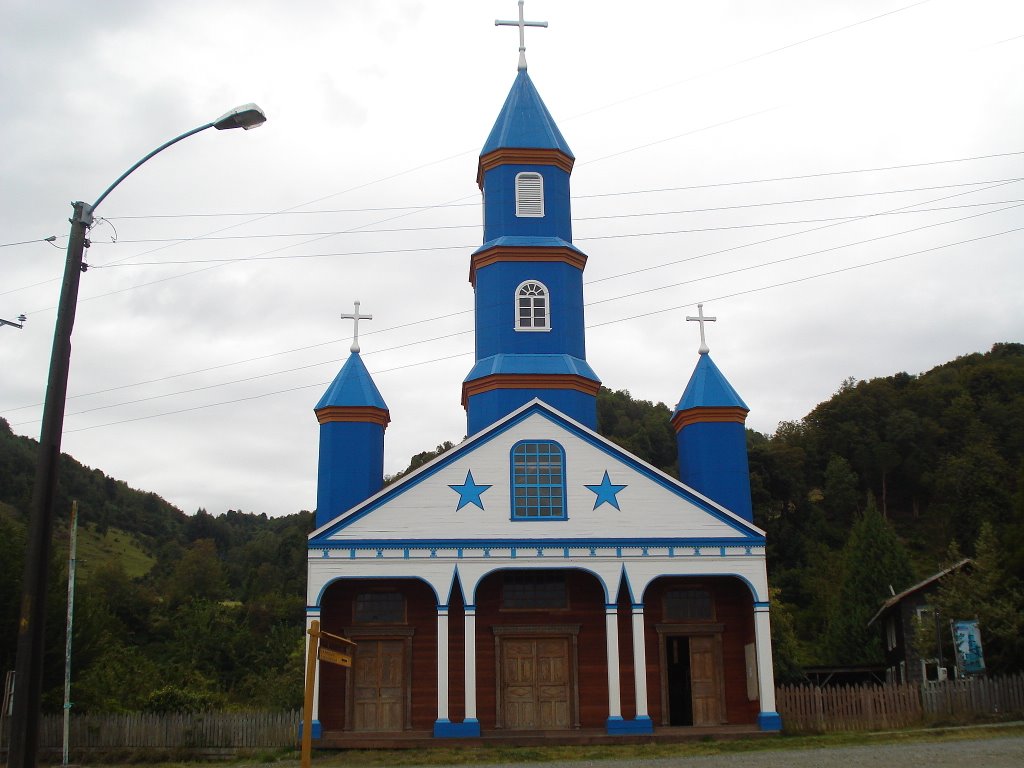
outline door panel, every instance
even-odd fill
[[[353,661],[354,684],[353,689],[353,731],[401,731],[404,726],[403,712],[406,690],[404,663],[404,643],[400,640],[363,640],[356,646]]]
[[[689,639],[691,682],[693,713],[693,725],[715,725],[723,722],[721,697],[719,681],[720,673],[717,662],[716,638],[711,636],[694,636]]]
[[[502,642],[502,703],[504,726],[509,729],[526,730],[565,729],[570,728],[570,696],[569,641],[565,638],[549,639],[510,639]]]

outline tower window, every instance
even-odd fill
[[[524,441],[516,444],[512,450],[512,520],[566,519],[565,494],[565,460],[563,447],[553,441]]]
[[[543,178],[538,172],[521,172],[515,176],[516,217],[544,217]]]
[[[550,321],[548,295],[546,287],[537,281],[526,281],[519,286],[516,291],[516,330],[550,330]]]

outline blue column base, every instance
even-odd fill
[[[762,731],[782,731],[782,720],[780,715],[776,712],[761,712],[758,716],[758,725]]]
[[[609,717],[606,722],[606,733],[609,735],[624,735],[647,734],[653,733],[653,722],[647,715],[630,720],[625,720],[620,717]]]
[[[316,740],[322,738],[322,726],[320,721],[316,719],[312,720],[311,735],[312,739]],[[304,723],[301,719],[298,726],[298,738],[300,742],[303,736]]]
[[[433,732],[434,738],[480,738],[481,732],[479,721],[474,718],[464,720],[462,723],[454,723],[446,719],[440,719],[435,722]]]

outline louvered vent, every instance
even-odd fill
[[[518,173],[515,180],[516,188],[516,217],[544,217],[543,187],[543,177],[538,173],[530,172]]]

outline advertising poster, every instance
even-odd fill
[[[985,667],[979,625],[977,620],[951,621],[951,626],[957,661],[961,673],[966,675],[984,673]]]

